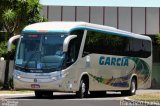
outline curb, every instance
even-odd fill
[[[147,105],[152,106],[159,106],[160,104],[160,102],[152,101],[150,102],[146,101],[142,101],[138,100],[130,99],[127,97],[124,98],[124,103],[126,102],[130,102],[128,103],[127,104],[127,105],[128,105],[132,106],[131,105],[133,106],[136,105],[134,106],[138,105],[136,106],[140,105],[144,105],[149,106]],[[123,105],[123,103],[121,103],[122,106],[123,106]],[[125,103],[124,106],[125,104],[126,106],[126,104]]]
[[[20,93],[22,94],[18,93],[16,94],[0,94],[0,97],[5,96],[17,96],[30,95],[34,95],[34,93]]]

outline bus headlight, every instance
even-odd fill
[[[19,79],[22,77],[19,75],[16,77]]]
[[[63,78],[67,76],[68,74],[68,72],[61,74],[61,78]]]
[[[55,81],[57,80],[61,80],[61,79],[66,77],[68,74],[69,73],[64,73],[62,74],[61,74],[57,76],[52,76],[49,78]]]
[[[51,77],[51,79],[55,81],[56,79],[57,81],[57,77]]]
[[[15,72],[15,77],[19,79],[21,78],[21,73],[19,72]]]

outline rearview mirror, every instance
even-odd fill
[[[66,37],[63,44],[63,52],[67,52],[68,50],[68,48],[69,42],[73,39],[77,37],[77,35],[70,35]]]

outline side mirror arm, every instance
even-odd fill
[[[63,52],[67,52],[68,50],[69,42],[73,39],[77,37],[77,35],[69,35],[69,36],[65,38],[63,45]]]
[[[12,45],[12,42],[17,39],[20,38],[20,35],[16,35],[16,36],[11,37],[8,42],[8,46],[7,50],[10,51],[11,51],[12,47],[11,49]]]

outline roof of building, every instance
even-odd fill
[[[88,23],[86,22],[40,22],[42,23],[37,23],[29,25],[24,28],[23,32],[57,32],[66,33],[70,32],[70,31],[78,28],[79,29],[89,29],[94,30],[103,31],[111,33],[118,33],[120,35],[125,36],[136,37],[142,39],[146,39],[150,40],[150,38],[149,37],[137,34],[136,34],[129,32],[117,29],[116,28],[102,25]]]
[[[158,0],[40,0],[40,2],[42,5],[46,5],[61,6],[100,6],[115,7],[160,7],[160,1]]]

